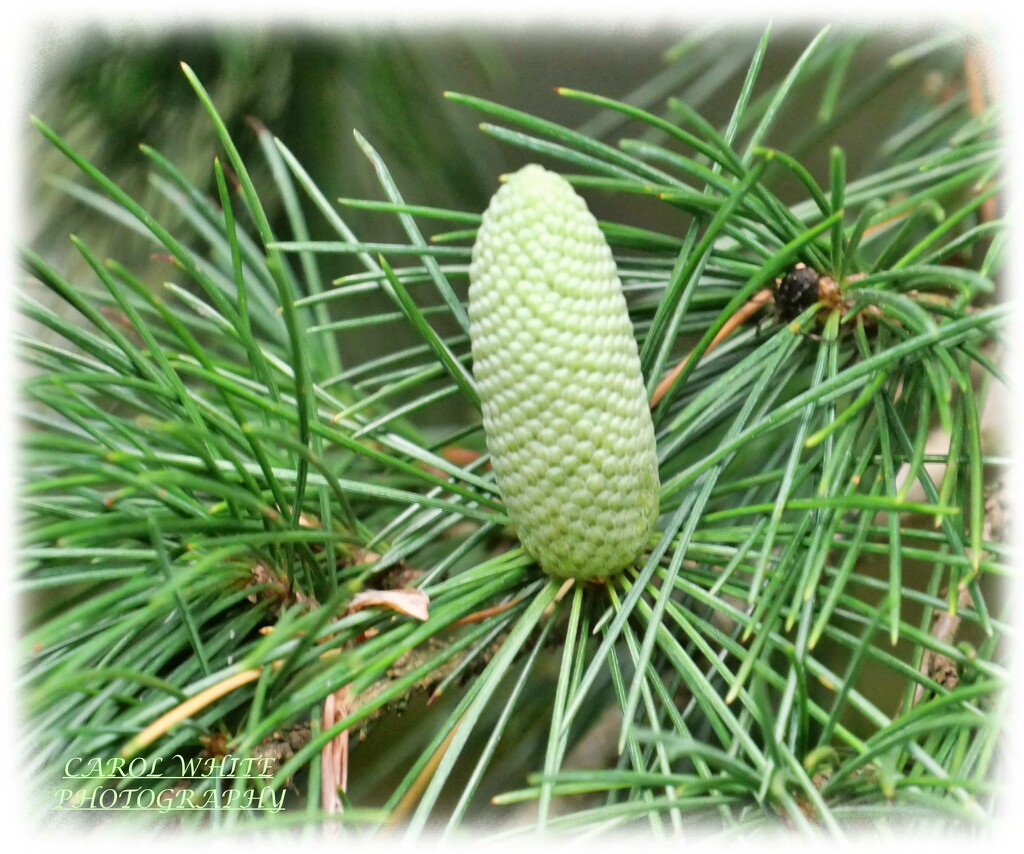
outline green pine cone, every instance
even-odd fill
[[[490,201],[473,248],[469,292],[470,337],[485,432],[499,490],[522,544],[550,575],[587,579],[607,577],[627,567],[645,547],[657,516],[659,486],[654,431],[644,387],[636,342],[611,251],[586,203],[561,176],[531,164],[511,176]]]

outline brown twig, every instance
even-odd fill
[[[501,613],[507,610],[522,601],[522,597],[517,597],[509,601],[474,612],[452,623],[453,627],[482,622],[483,620]]]
[[[930,633],[932,637],[945,644],[951,645],[954,641],[962,621],[958,610],[972,605],[973,601],[969,589],[962,583],[958,586],[957,613],[942,610],[934,619]],[[929,649],[924,652],[918,671],[926,677],[948,689],[954,688],[959,683],[959,676],[955,662],[942,654]],[[913,705],[917,705],[925,695],[926,687],[923,683],[918,683],[915,692]]]
[[[965,51],[964,62],[964,74],[969,113],[973,116],[977,117],[986,109],[988,102],[986,91],[985,69],[983,67],[983,59],[975,45]]]
[[[968,102],[968,108],[972,116],[977,117],[986,110],[991,100],[995,100],[992,90],[993,78],[987,56],[978,45],[972,45],[966,52],[964,58],[964,73]],[[998,215],[998,197],[994,194],[983,202],[979,211],[979,220],[984,223],[994,221]]]
[[[758,292],[746,303],[730,317],[712,340],[705,351],[705,355],[709,353],[766,304],[772,300],[772,291],[767,288]],[[652,395],[650,402],[652,408],[660,402],[693,355],[693,350],[676,365],[674,369],[659,382]]]
[[[296,752],[309,742],[311,735],[311,726],[308,721],[293,726],[283,731],[277,730],[266,737],[253,749],[252,754],[254,758],[267,760],[267,774],[275,774],[282,764],[294,756]]]

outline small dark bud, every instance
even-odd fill
[[[819,276],[816,271],[802,263],[798,263],[784,278],[776,281],[774,299],[780,315],[784,320],[792,320],[808,309],[819,299]]]

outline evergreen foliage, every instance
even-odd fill
[[[661,488],[658,525],[636,565],[604,583],[567,582],[545,576],[516,541],[489,467],[473,380],[465,305],[468,261],[481,210],[456,210],[399,186],[371,138],[356,137],[381,190],[374,199],[336,199],[266,127],[254,125],[262,162],[244,159],[216,104],[188,65],[183,70],[219,138],[212,196],[195,185],[167,153],[141,147],[152,177],[149,193],[125,192],[62,136],[60,118],[34,119],[39,132],[81,171],[71,194],[126,242],[140,241],[164,264],[161,276],[142,275],[71,237],[90,275],[69,274],[30,248],[23,251],[24,360],[35,368],[24,386],[22,587],[32,604],[22,637],[28,769],[49,793],[71,757],[175,758],[270,757],[270,779],[212,775],[179,783],[199,793],[283,792],[286,810],[175,811],[182,825],[330,824],[362,837],[397,824],[410,839],[427,830],[505,837],[542,828],[578,836],[604,831],[744,833],[780,826],[803,830],[984,825],[996,804],[995,763],[1005,701],[1003,582],[1012,558],[995,511],[1002,460],[984,443],[981,419],[990,386],[1005,382],[997,354],[1007,308],[994,294],[1006,245],[996,205],[1001,187],[997,106],[976,99],[971,76],[978,50],[958,34],[922,35],[854,79],[851,61],[871,44],[863,35],[821,31],[780,79],[765,83],[771,33],[743,54],[692,36],[667,55],[664,74],[622,98],[562,88],[557,95],[593,111],[578,129],[467,93],[445,97],[481,120],[486,139],[557,171],[603,211],[637,203],[665,209],[677,225],[661,231],[611,217],[600,220],[626,290],[655,427]],[[676,93],[730,63],[740,69],[727,121],[714,124]],[[854,172],[838,139],[858,113],[882,103],[890,119]],[[800,262],[823,277],[819,293],[799,305],[753,308]],[[81,781],[81,794],[137,786],[167,789],[177,780],[125,780],[110,772]],[[367,331],[401,343],[362,361],[349,357],[349,335]],[[343,255],[359,270],[325,281],[322,262]],[[892,90],[909,77],[943,81],[894,101]],[[353,210],[379,217],[380,231],[353,232]]]

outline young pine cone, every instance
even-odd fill
[[[659,484],[654,432],[632,327],[611,251],[586,203],[563,177],[531,164],[512,175],[491,200],[474,245],[470,270],[469,311],[474,373],[482,406],[484,428],[499,490],[523,546],[550,575],[586,579],[607,577],[627,567],[644,549],[658,514]]]

